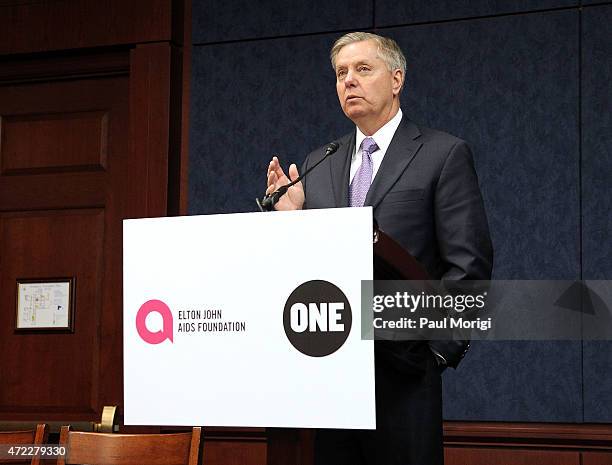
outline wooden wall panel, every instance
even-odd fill
[[[215,440],[210,442],[205,441],[203,450],[202,461],[203,465],[266,465],[267,461],[267,446],[265,441],[259,442],[235,441],[219,441]]]
[[[612,428],[608,425],[582,424],[500,423],[469,422],[446,422],[444,426],[445,432],[445,465],[567,465],[612,465]]]
[[[483,447],[523,447],[527,445],[534,448],[547,448],[600,449],[612,449],[612,426],[603,424],[558,424],[540,423],[472,422],[444,422],[444,437],[445,445],[449,447],[455,446],[462,447],[468,446]]]
[[[174,46],[172,58],[171,124],[170,140],[175,142],[170,145],[169,182],[169,215],[188,215],[189,139],[190,92],[192,52],[192,1],[186,1],[173,3],[177,6],[174,16],[176,27],[173,26],[173,36],[181,34],[181,37],[175,37],[175,43],[183,46]]]
[[[162,216],[166,214],[168,205],[168,161],[170,123],[169,119],[170,115],[171,47],[167,44],[147,44],[134,48],[130,54],[130,67],[131,83],[130,92],[131,106],[140,110],[131,114],[130,153],[128,169],[130,179],[139,181],[130,183],[128,196],[131,200],[128,217],[151,216]]]
[[[0,174],[0,210],[22,210],[104,206],[109,173],[101,171],[110,169],[119,172],[118,162],[127,158],[128,79],[114,76],[96,79],[52,80],[48,82],[29,81],[0,86],[0,117],[2,124],[2,135],[0,149],[3,170]],[[23,68],[28,69],[30,63],[25,61]],[[53,61],[45,65],[53,69]],[[6,66],[13,70],[18,67]],[[112,158],[109,166],[108,156]]]
[[[14,116],[7,116],[0,120],[0,174],[33,174],[47,172],[93,170],[104,170],[106,163],[107,149],[108,115],[103,111],[84,112]],[[61,145],[55,141],[61,140]]]
[[[22,176],[0,176],[0,210],[6,211],[63,208],[84,208],[104,205],[106,184],[106,179],[95,173],[63,173],[55,175],[38,175],[34,180],[27,180]]]
[[[278,428],[267,428],[266,432],[268,440],[268,462],[270,465],[275,464],[284,464],[289,463],[297,465],[311,465],[314,460],[314,445],[316,430],[312,429]]]
[[[186,211],[189,64],[191,44],[190,0],[0,0],[0,223],[5,233],[0,246],[0,281],[3,293],[0,302],[0,319],[14,318],[15,297],[12,293],[18,259],[10,244],[11,238],[20,236],[22,257],[45,256],[46,264],[37,268],[35,260],[23,261],[23,276],[49,277],[65,267],[75,270],[70,256],[53,256],[54,251],[69,247],[49,240],[49,223],[61,222],[59,229],[72,241],[70,253],[83,257],[81,263],[91,274],[84,278],[85,268],[77,269],[77,303],[87,308],[86,318],[77,310],[75,334],[4,334],[0,354],[0,379],[11,381],[0,387],[0,422],[37,420],[64,421],[98,420],[103,405],[117,405],[122,411],[122,220],[126,218],[159,216]],[[64,365],[55,373],[24,365],[26,352],[63,354],[75,348],[75,340],[83,345],[75,358],[63,357]],[[97,218],[93,224],[82,225],[79,214]],[[86,237],[95,237],[95,241],[87,245]],[[5,376],[9,369],[22,372]],[[71,386],[60,390],[60,382]],[[77,229],[84,236],[75,239]],[[63,223],[57,218],[71,218]]]
[[[235,428],[225,427],[206,427],[204,430],[204,446],[202,455],[203,465],[235,465],[241,464],[258,465],[265,465],[270,462],[268,441],[266,428],[249,428],[239,427]]]
[[[10,61],[0,76],[0,116],[2,125],[0,187],[0,216],[2,225],[0,267],[3,298],[0,303],[3,333],[0,360],[3,382],[0,388],[0,411],[4,419],[20,420],[35,419],[98,420],[103,405],[122,403],[121,272],[121,248],[122,221],[128,208],[129,106],[128,51],[122,60],[117,60],[117,53],[89,58],[88,54],[57,60],[65,75],[57,76],[52,58],[42,62],[32,59]],[[76,279],[75,333],[13,334],[16,278],[51,278],[73,275]],[[43,361],[34,363],[29,360],[30,355]],[[107,57],[109,68],[103,67]]]
[[[582,465],[612,465],[612,452],[606,452],[608,453],[600,452],[584,452],[582,456]]]
[[[61,50],[158,41],[170,41],[172,37],[172,2],[168,0],[75,0],[49,1],[11,0],[0,2],[0,55],[5,54],[28,53],[55,50]]]
[[[0,221],[0,248],[1,266],[0,295],[4,296],[0,317],[0,353],[2,357],[2,382],[0,386],[0,412],[11,412],[44,414],[66,411],[91,415],[96,409],[96,383],[98,367],[94,361],[100,348],[97,330],[97,316],[100,311],[101,282],[99,278],[102,266],[104,213],[100,210],[78,211],[59,211],[2,214]],[[52,277],[74,277],[76,286],[74,334],[56,333],[14,333],[15,323],[16,283],[18,278],[48,278]]]
[[[581,465],[579,452],[558,451],[526,450],[483,449],[461,448],[445,448],[445,464],[448,465]]]

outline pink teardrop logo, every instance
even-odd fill
[[[150,344],[159,344],[168,338],[173,344],[173,317],[170,309],[165,303],[159,300],[149,300],[142,305],[138,311],[136,317],[136,328],[138,333],[143,340]],[[146,318],[151,312],[156,312],[161,315],[163,322],[163,326],[162,330],[155,332],[150,332],[146,325]]]

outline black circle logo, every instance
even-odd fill
[[[347,297],[338,287],[329,282],[321,280],[313,280],[302,284],[295,289],[288,298],[284,308],[283,320],[285,332],[292,345],[303,354],[314,357],[321,357],[329,355],[337,351],[344,343],[348,337],[352,324],[352,313]]]

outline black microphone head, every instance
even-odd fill
[[[326,148],[325,155],[327,156],[337,151],[340,145],[338,142],[334,141],[329,144],[328,145]]]

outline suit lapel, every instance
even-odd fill
[[[417,126],[404,116],[389,146],[366,197],[364,205],[375,207],[381,202],[384,197],[411,162],[422,144],[418,139],[421,134]]]
[[[330,160],[330,167],[332,184],[336,207],[349,207],[349,188],[350,166],[352,156],[354,151],[355,140],[356,136],[354,132],[343,138],[342,144],[338,150],[338,153],[331,155]]]

